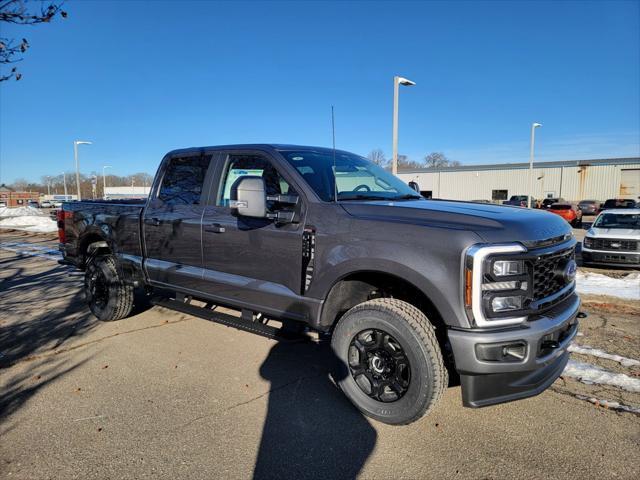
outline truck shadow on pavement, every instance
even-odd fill
[[[260,375],[271,383],[266,416],[254,471],[254,479],[311,478],[355,478],[376,446],[377,433],[367,419],[354,407],[329,378],[329,372],[347,370],[335,368],[339,361],[328,344],[307,342],[283,343],[274,345],[260,368]]]
[[[19,262],[13,261],[2,266],[3,270],[0,281],[0,420],[4,420],[18,409],[41,388],[78,367],[81,363],[70,365],[64,361],[56,358],[55,353],[72,337],[86,333],[96,325],[97,321],[90,314],[80,293],[81,277],[70,275],[66,268],[56,265],[33,274],[25,274],[26,268],[21,267]],[[24,363],[26,367],[17,365]]]

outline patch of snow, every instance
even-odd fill
[[[562,375],[574,378],[583,383],[588,384],[597,384],[614,386],[632,392],[640,393],[640,378],[633,378],[625,374],[610,372],[592,364],[581,362],[570,359]]]
[[[24,215],[22,216],[13,216],[0,219],[0,228],[14,229],[23,231],[49,233],[57,231],[57,222],[47,216],[41,215]],[[26,209],[31,207],[22,207]]]
[[[631,413],[640,414],[640,408],[636,407],[629,406],[615,401],[604,400],[598,399],[594,397],[589,397],[582,395],[576,395],[576,398],[587,401],[597,406],[601,406],[613,410],[627,412]]]
[[[44,246],[36,245],[26,242],[9,242],[5,243],[0,243],[0,249],[14,252],[22,255],[46,258],[50,260],[56,261],[62,258],[61,253],[56,249]]]
[[[6,207],[0,207],[0,218],[10,217],[31,216],[47,216],[46,213],[33,207],[27,206],[21,207],[12,207],[14,208]]]
[[[576,276],[576,289],[578,293],[598,295],[604,295],[633,300],[640,300],[640,273],[631,273],[622,278],[614,278],[602,274],[589,272],[581,272],[579,271]]]
[[[591,347],[587,345],[581,345],[571,344],[568,348],[569,351],[575,353],[594,356],[600,358],[611,360],[617,362],[626,367],[636,366],[640,365],[640,361],[633,359],[614,354],[610,354],[602,350]]]

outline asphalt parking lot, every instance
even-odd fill
[[[2,242],[29,242],[38,256],[0,249],[0,478],[354,478],[542,478],[639,478],[640,416],[599,407],[581,398],[593,396],[640,406],[640,395],[611,387],[586,385],[569,378],[560,378],[551,389],[534,398],[477,410],[462,408],[459,387],[450,387],[433,414],[407,427],[391,427],[363,417],[334,386],[328,374],[326,346],[312,342],[281,343],[159,307],[138,310],[134,316],[114,323],[98,323],[84,306],[80,292],[83,275],[55,262],[53,236],[1,232]],[[580,342],[637,359],[640,351],[640,308],[633,303],[599,298],[585,304],[590,317],[582,322]],[[598,359],[599,365],[637,377],[640,371]]]

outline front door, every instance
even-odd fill
[[[277,314],[293,318],[304,317],[305,307],[300,303],[302,256],[302,242],[303,224],[301,220],[304,209],[301,197],[298,206],[298,219],[296,223],[277,224],[273,219],[244,217],[232,213],[229,204],[231,187],[241,176],[261,176],[265,181],[267,195],[298,195],[290,180],[285,179],[268,156],[261,153],[242,154],[231,153],[220,156],[223,163],[217,183],[212,189],[215,194],[215,202],[206,208],[202,220],[204,280],[209,293],[236,305]],[[282,207],[275,202],[266,202],[272,212]]]
[[[167,160],[161,182],[144,212],[143,227],[146,255],[145,266],[150,279],[153,283],[163,286],[177,286],[194,290],[201,289],[202,275],[201,221],[205,206],[210,176],[214,169],[211,165],[212,155],[198,153],[185,156],[176,156]]]

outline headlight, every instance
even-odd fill
[[[507,276],[520,275],[524,273],[524,262],[520,260],[515,261],[511,260],[498,260],[493,263],[493,274],[496,276]]]
[[[522,309],[523,302],[522,296],[507,296],[505,297],[494,297],[491,301],[491,307],[494,312],[501,312]]]
[[[530,281],[524,260],[512,258],[527,251],[523,245],[518,243],[498,245],[475,245],[468,249],[465,260],[464,269],[464,303],[468,313],[478,327],[489,327],[519,324],[527,320],[525,298],[529,288]]]
[[[589,248],[592,247],[593,243],[593,239],[589,237],[585,237],[583,241],[583,244],[584,246]]]

